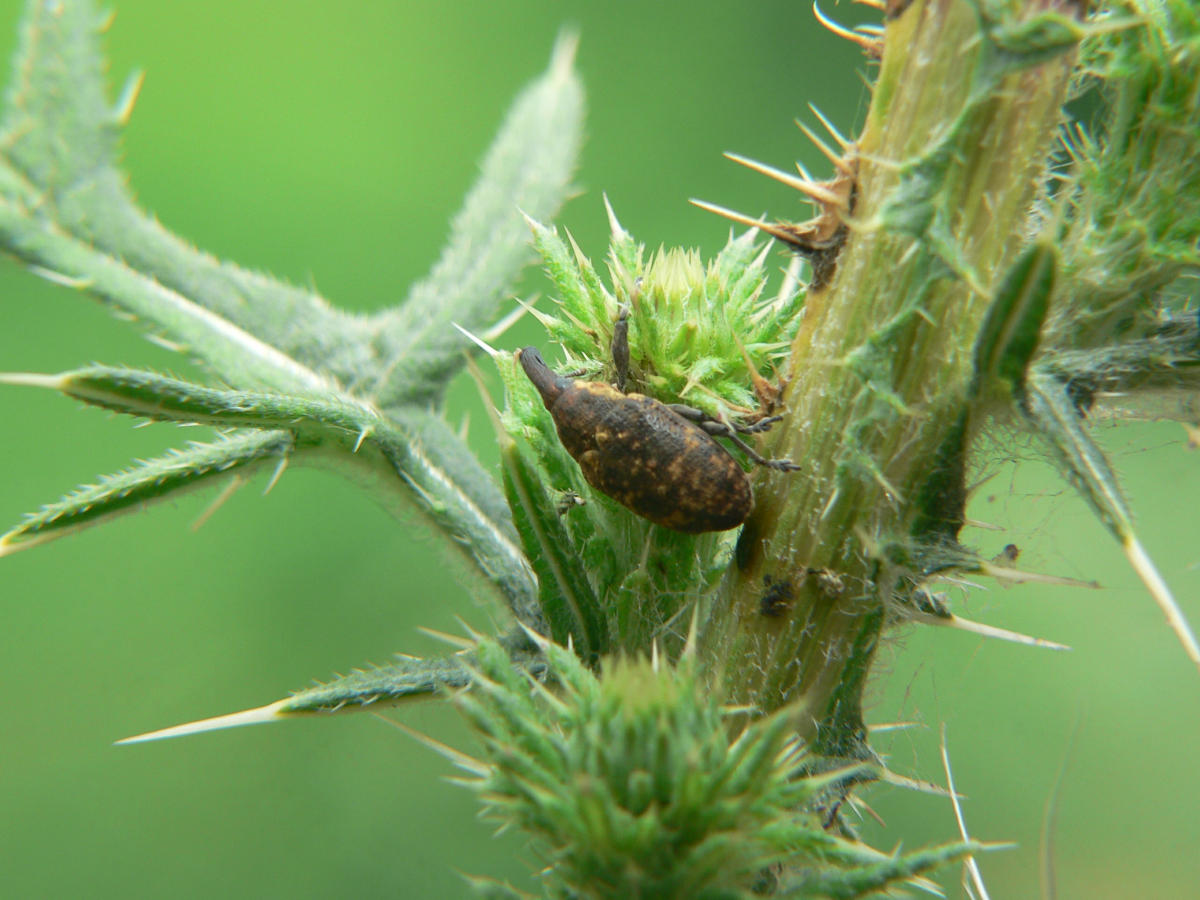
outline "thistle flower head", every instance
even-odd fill
[[[593,265],[569,236],[570,246],[553,229],[533,222],[534,242],[557,289],[558,310],[538,315],[552,338],[562,345],[568,364],[606,382],[614,377],[611,352],[614,325],[622,315],[627,316],[631,354],[629,389],[663,401],[685,403],[715,416],[740,417],[760,410],[764,404],[761,378],[770,378],[794,335],[802,297],[792,290],[780,296],[765,296],[766,250],[751,231],[731,239],[717,257],[706,263],[695,249],[661,249],[650,254],[620,225],[610,207],[611,238],[607,262],[609,286],[602,281]]]
[[[854,897],[913,874],[916,869],[937,863],[886,855],[825,831],[818,805],[838,796],[849,781],[863,774],[861,767],[817,775],[794,736],[794,709],[734,727],[719,697],[709,689],[690,653],[673,666],[658,659],[609,659],[597,675],[567,649],[545,642],[550,674],[549,687],[516,670],[498,645],[480,646],[473,687],[457,701],[483,743],[486,760],[469,782],[483,796],[487,816],[530,833],[556,879],[575,897],[721,898],[751,896],[770,881],[794,890],[806,885],[812,890],[796,895]]]

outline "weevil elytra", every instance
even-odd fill
[[[787,460],[766,460],[739,438],[732,427],[706,418],[702,412],[685,406],[669,405],[637,393],[625,394],[610,385],[573,379],[552,372],[536,348],[528,347],[517,352],[521,366],[541,396],[552,417],[563,446],[579,464],[587,483],[651,522],[686,534],[733,529],[744,522],[754,502],[749,479],[735,459],[712,437],[716,434],[730,438],[756,463],[784,471],[799,468]],[[764,432],[778,416],[741,428],[746,433]],[[618,371],[618,382],[623,384],[625,372]]]

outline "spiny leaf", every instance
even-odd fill
[[[1192,662],[1200,669],[1200,644],[1182,611],[1136,535],[1130,514],[1116,477],[1102,451],[1091,438],[1065,385],[1044,376],[1030,378],[1023,410],[1033,427],[1050,445],[1061,470],[1120,544],[1128,560],[1159,606]]]
[[[243,388],[287,391],[328,390],[331,383],[317,372],[154,277],[134,267],[128,260],[103,252],[85,238],[76,238],[65,233],[53,223],[32,220],[28,208],[0,197],[0,245],[55,280],[85,290],[101,300],[149,322],[183,346],[198,355],[225,381]],[[311,322],[315,334],[323,330],[319,322]]]
[[[62,282],[71,283],[157,327],[236,387],[288,390],[326,386],[316,371],[379,393],[385,406],[407,399],[432,400],[461,363],[462,342],[449,326],[452,319],[474,327],[493,317],[502,294],[529,256],[517,207],[550,217],[562,202],[578,148],[582,114],[582,91],[572,70],[573,40],[561,40],[549,72],[522,95],[485,162],[481,177],[456,220],[451,245],[426,281],[414,288],[407,308],[369,319],[334,310],[318,295],[214,259],[173,236],[137,207],[116,163],[120,128],[128,114],[127,103],[111,109],[105,101],[99,35],[103,18],[85,0],[30,0],[17,79],[11,88],[0,138],[0,243],[20,258]]]
[[[125,471],[102,478],[95,484],[82,487],[57,502],[48,505],[0,538],[0,556],[64,535],[182,491],[209,485],[216,478],[237,475],[245,477],[266,467],[279,467],[294,449],[294,439],[289,433],[278,431],[257,431],[231,435],[207,444],[195,444],[186,449],[141,462]]]
[[[796,884],[779,892],[778,896],[800,898],[828,898],[832,900],[848,900],[873,895],[891,886],[902,884],[946,864],[989,849],[987,845],[972,841],[963,841],[929,848],[846,869],[816,868],[805,873]]]
[[[363,320],[332,310],[320,297],[219,261],[185,244],[136,207],[116,160],[125,110],[110,108],[105,98],[100,35],[103,18],[87,0],[30,0],[16,79],[10,89],[0,140],[0,243],[21,259],[138,316],[207,361],[218,374],[239,387],[303,388],[322,384],[311,369],[322,369],[347,380],[370,363],[370,330]]]
[[[214,389],[148,371],[97,366],[53,375],[0,374],[0,383],[24,384],[55,389],[77,400],[117,412],[154,420],[204,424],[222,428],[285,429],[314,443],[331,438],[354,449],[371,433],[384,424],[379,412],[345,394],[305,397],[291,395]]]
[[[183,724],[123,739],[117,744],[129,744],[178,737],[248,725],[263,724],[290,718],[355,711],[431,698],[470,685],[472,678],[471,665],[476,656],[472,653],[460,653],[449,657],[426,659],[400,656],[393,664],[358,670],[329,682],[295,692],[287,698],[256,708]],[[504,642],[510,646],[511,664],[541,680],[545,675],[545,665],[539,653],[529,649],[522,636],[510,635]]]
[[[4,545],[25,546],[30,538],[47,532],[63,533],[137,505],[204,483],[211,475],[241,467],[274,453],[280,466],[287,456],[385,487],[374,495],[401,518],[419,511],[460,558],[464,556],[480,596],[496,595],[525,623],[541,628],[542,619],[536,608],[534,578],[519,548],[502,495],[463,444],[452,434],[441,419],[424,410],[396,409],[390,419],[345,395],[328,395],[319,399],[208,388],[149,372],[96,367],[56,376],[8,375],[0,380],[51,387],[77,399],[131,415],[232,427],[267,429],[232,442],[225,440],[150,462],[86,488],[43,510],[3,539]]]

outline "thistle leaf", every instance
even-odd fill
[[[307,396],[215,389],[144,370],[98,366],[52,375],[0,374],[0,383],[23,384],[53,388],[72,398],[119,413],[160,421],[202,424],[223,428],[285,429],[310,443],[324,442],[331,437],[353,449],[385,423],[377,410],[345,394],[330,392],[324,396]]]
[[[453,222],[450,241],[431,273],[411,289],[405,304],[377,320],[390,362],[372,392],[382,404],[427,401],[440,396],[449,378],[461,369],[468,341],[450,323],[478,331],[495,317],[498,306],[517,271],[531,259],[528,231],[520,210],[536,217],[552,217],[567,195],[581,139],[584,94],[572,66],[576,40],[570,34],[560,37],[547,72],[523,92],[513,106],[481,166],[481,174]]]
[[[1028,390],[1023,407],[1028,420],[1049,444],[1063,473],[1118,541],[1131,565],[1164,614],[1192,662],[1200,669],[1200,644],[1185,616],[1136,535],[1130,514],[1116,477],[1102,451],[1091,438],[1065,385],[1044,376],[1034,376],[1027,381]]]
[[[118,744],[139,743],[300,717],[355,711],[433,698],[446,692],[464,688],[471,682],[474,653],[460,653],[448,657],[428,659],[401,656],[393,664],[354,671],[348,675],[294,693],[290,696],[261,707],[191,722],[123,739]],[[529,650],[522,637],[509,637],[512,664],[540,680],[545,676],[545,664],[539,653]]]
[[[372,485],[374,495],[400,516],[416,510],[452,545],[483,594],[499,594],[525,623],[541,628],[532,573],[519,548],[503,496],[463,443],[427,410],[430,382],[406,389],[423,403],[382,411],[339,386],[352,383],[357,390],[427,376],[429,371],[401,367],[379,330],[398,324],[395,315],[374,320],[342,314],[317,296],[216,260],[177,240],[137,207],[116,164],[120,129],[128,117],[139,81],[134,80],[115,110],[105,100],[99,35],[105,21],[87,0],[30,0],[19,61],[0,128],[0,244],[45,277],[90,293],[149,324],[206,363],[232,390],[212,389],[150,373],[94,368],[39,383],[128,414],[238,428],[271,429],[274,436],[238,437],[246,445],[339,451],[297,454],[299,459],[332,467]],[[456,226],[455,243],[421,293],[425,306],[409,314],[411,322],[430,328],[434,310],[471,322],[487,318],[525,255],[518,203],[549,214],[561,201],[578,142],[581,90],[571,70],[571,43],[563,41],[549,73],[520,100]],[[221,439],[211,447],[137,467],[50,506],[5,539],[12,546],[36,533],[62,531],[203,480],[223,468],[246,465],[240,444]],[[399,331],[419,354],[440,345],[438,366],[458,366],[458,344],[438,344],[433,332],[418,335],[401,324]],[[443,302],[457,291],[462,302],[452,311]],[[515,220],[511,227],[497,227],[502,210]],[[357,453],[366,441],[373,452]]]
[[[45,274],[76,286],[154,326],[204,360],[221,376],[238,387],[288,389],[324,387],[316,368],[348,380],[370,362],[369,330],[365,321],[333,310],[320,297],[222,262],[185,244],[137,207],[117,163],[120,130],[128,113],[128,102],[114,108],[106,102],[99,36],[105,19],[89,1],[30,0],[15,80],[9,91],[0,136],[0,245]]]
[[[480,596],[495,595],[523,622],[537,629],[543,624],[536,607],[534,578],[518,546],[503,496],[462,442],[434,415],[423,409],[396,409],[390,419],[348,395],[334,392],[315,397],[212,389],[151,372],[95,366],[56,376],[0,375],[0,382],[50,387],[82,401],[122,413],[154,419],[263,430],[233,442],[225,440],[150,462],[85,488],[46,508],[0,541],[0,546],[27,546],[30,539],[54,531],[55,535],[206,481],[211,475],[243,467],[265,455],[329,468],[374,487],[372,494],[401,519],[419,511],[457,557],[466,560],[465,574],[471,575]]]
[[[157,458],[139,462],[128,470],[101,478],[94,484],[81,487],[61,500],[46,506],[0,538],[0,557],[101,522],[180,492],[208,485],[218,478],[234,476],[246,477],[266,467],[279,467],[295,449],[293,435],[279,431],[254,431],[222,437],[211,443],[194,445]]]
[[[328,377],[377,392],[383,405],[435,398],[460,365],[464,343],[450,327],[451,320],[475,327],[493,318],[503,293],[530,256],[518,206],[542,216],[552,216],[566,196],[580,140],[583,92],[572,69],[574,39],[561,39],[548,72],[521,96],[484,162],[482,175],[455,221],[450,245],[427,279],[413,288],[407,306],[372,319],[339,312],[316,294],[218,260],[182,242],[138,208],[117,164],[120,128],[128,117],[133,90],[113,109],[105,100],[99,36],[104,19],[88,1],[30,0],[18,69],[0,130],[0,244],[41,273],[80,288],[152,325],[238,388],[326,389]]]

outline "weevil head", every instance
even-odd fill
[[[550,409],[556,399],[571,383],[571,379],[556,374],[547,365],[536,348],[527,347],[517,351],[517,358],[528,378],[538,391],[546,407]]]

